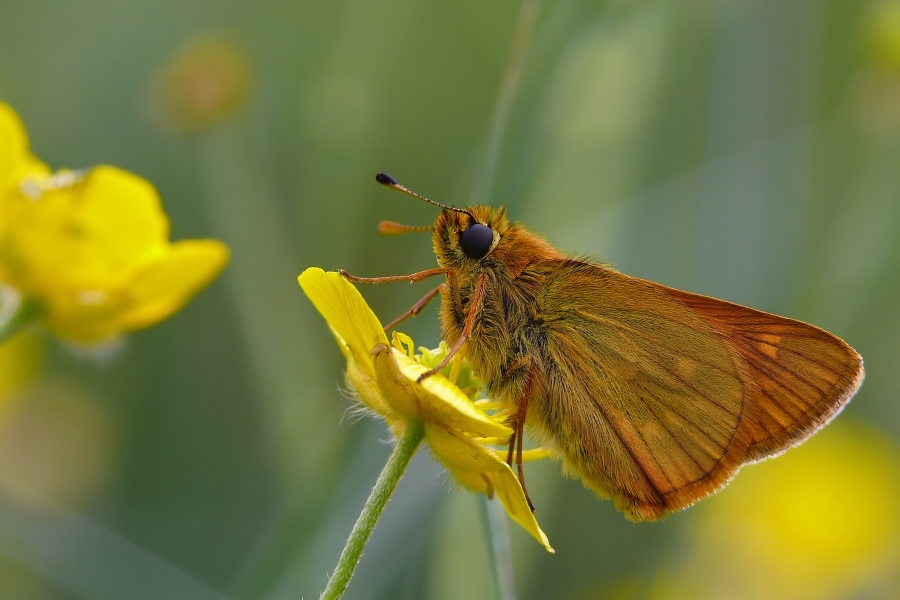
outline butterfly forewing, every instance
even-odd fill
[[[569,467],[603,495],[615,497],[618,506],[635,519],[653,519],[690,504],[722,487],[744,463],[779,451],[808,436],[838,410],[859,384],[859,359],[847,345],[817,328],[718,300],[681,292],[587,263],[568,261],[554,271],[537,300],[539,313],[557,313],[563,305],[565,317],[543,324],[541,341],[535,345],[545,377],[544,395],[536,394],[533,411],[565,455]],[[742,344],[728,342],[738,335]]]
[[[760,409],[752,433],[753,438],[745,460],[752,461],[775,455],[804,440],[834,417],[858,389],[863,379],[862,359],[851,347],[838,338],[812,325],[707,297],[665,288],[672,296],[704,316],[720,331],[735,341],[751,375],[753,401]]]

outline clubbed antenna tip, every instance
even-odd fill
[[[411,191],[397,181],[392,177],[384,173],[378,173],[375,178],[378,183],[405,193],[418,198],[446,210],[467,214],[471,219],[473,224],[477,222],[474,216],[466,210],[439,203],[421,195]]]
[[[389,186],[395,186],[399,183],[393,178],[385,173],[378,173],[375,178],[378,183]]]

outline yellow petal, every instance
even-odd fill
[[[10,196],[6,209],[8,233],[3,249],[4,259],[17,285],[29,291],[58,290],[62,288],[93,289],[107,289],[116,284],[123,273],[146,259],[168,242],[168,222],[154,188],[142,178],[112,167],[101,166],[90,171],[83,180],[71,185],[49,190],[34,199],[18,194]]]
[[[300,286],[329,325],[353,356],[359,369],[365,372],[367,377],[375,382],[375,373],[369,353],[377,344],[387,344],[387,338],[379,321],[365,302],[357,289],[336,272],[326,272],[318,268],[312,267],[305,270],[298,278]]]
[[[394,357],[394,350],[385,344],[379,342],[370,353],[370,359],[373,364],[377,387],[381,395],[388,406],[388,412],[396,414],[406,420],[416,420],[424,418],[422,406],[427,403],[422,390],[402,374]]]
[[[462,473],[476,474],[497,471],[504,467],[506,463],[501,460],[489,449],[479,444],[470,438],[458,432],[449,430],[437,424],[425,421],[426,439],[430,448],[442,464],[455,475]]]
[[[360,362],[354,357],[346,343],[335,333],[335,337],[347,360],[346,382],[349,388],[356,393],[359,400],[372,410],[383,417],[388,417],[393,411],[382,395],[373,371],[371,362],[366,356]]]
[[[104,290],[58,290],[41,298],[44,309],[43,323],[58,336],[71,341],[90,345],[107,343],[120,337],[123,333],[117,319],[122,302],[121,294]]]
[[[424,390],[429,401],[424,407],[425,415],[428,419],[465,432],[485,437],[504,437],[512,434],[512,429],[495,420],[476,407],[472,401],[457,387],[440,374],[436,374],[421,381],[418,385]],[[401,371],[410,381],[417,381],[419,376],[428,371],[427,367],[407,358],[402,352],[394,351]]]
[[[510,517],[542,544],[548,552],[555,553],[554,549],[550,546],[548,538],[540,528],[534,514],[531,510],[517,477],[511,468],[503,462],[504,469],[487,475],[492,481],[496,496],[500,500]]]
[[[27,146],[27,137],[18,117],[8,104],[0,103],[0,194],[5,191],[11,180],[21,154],[21,148]]]
[[[498,498],[511,518],[538,540],[549,552],[554,552],[547,537],[540,528],[534,515],[531,510],[517,477],[510,467],[492,451],[464,435],[440,427],[425,421],[426,440],[436,458],[456,479],[466,487]]]
[[[72,186],[77,195],[69,209],[71,214],[66,217],[81,226],[81,235],[96,248],[95,253],[105,264],[101,267],[116,272],[131,266],[151,248],[157,244],[168,242],[169,222],[162,208],[158,194],[152,185],[141,177],[111,166],[97,166],[90,171],[81,185]]]
[[[521,458],[523,462],[537,461],[555,457],[556,455],[554,451],[549,448],[541,447],[525,450],[521,454]],[[507,450],[494,450],[495,453],[501,460],[505,458]],[[483,443],[498,443],[490,440],[478,440]]]
[[[179,310],[196,294],[210,283],[223,269],[229,258],[229,249],[223,244],[215,240],[185,240],[170,245],[160,258],[143,267],[128,284],[125,292],[127,300],[125,308],[118,319],[122,330],[131,330],[149,326],[167,318]]]
[[[386,400],[400,412],[410,418],[420,418],[441,426],[486,437],[511,435],[512,430],[476,408],[470,399],[439,373],[417,382],[419,376],[428,371],[426,367],[410,359],[406,354],[385,344],[373,350],[377,380],[383,391]]]
[[[13,109],[7,104],[0,102],[0,192],[4,191],[10,186],[17,184],[17,179],[32,172],[45,173],[48,169],[31,155],[26,131],[20,119]]]
[[[159,247],[148,260],[105,284],[107,289],[83,289],[68,287],[46,291],[41,300],[45,308],[45,322],[58,336],[77,342],[89,344],[105,343],[130,331],[152,325],[168,317],[181,308],[219,273],[228,259],[228,248],[215,240],[189,240]]]

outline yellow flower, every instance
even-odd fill
[[[843,416],[840,422],[779,459],[748,467],[726,490],[691,511],[694,519],[685,539],[664,564],[648,598],[820,598],[897,597],[886,590],[896,590],[900,571],[900,515],[897,510],[897,499],[900,494],[900,448],[875,428]]]
[[[84,173],[63,171],[53,175],[30,154],[23,127],[9,108],[0,104],[0,178],[6,177],[6,185],[0,189],[0,284],[14,288],[24,301],[37,306],[44,323],[59,336],[83,344],[109,343],[129,331],[152,325],[174,314],[219,273],[228,260],[228,248],[216,240],[191,240],[169,243],[169,224],[154,187],[142,178],[113,167],[99,166]]]
[[[513,431],[501,421],[502,415],[491,416],[482,410],[454,383],[469,378],[468,384],[473,382],[470,369],[456,365],[456,374],[450,366],[444,372],[417,382],[418,377],[440,361],[446,349],[413,357],[412,340],[401,334],[395,334],[393,346],[388,340],[379,321],[355,288],[337,273],[310,268],[297,278],[304,291],[328,323],[347,361],[346,381],[367,408],[385,419],[395,436],[399,436],[410,421],[421,420],[425,427],[425,439],[433,455],[463,487],[492,497],[496,495],[512,518],[551,552],[549,542],[533,515],[515,473],[497,451],[485,445],[495,438],[508,438]]]
[[[49,175],[49,168],[36,159],[30,152],[27,135],[23,125],[14,110],[4,103],[0,102],[0,199],[7,190],[29,175]]]

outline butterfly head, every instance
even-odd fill
[[[391,222],[382,222],[380,228],[383,233],[390,234],[431,230],[433,237],[433,248],[441,267],[454,269],[458,275],[467,272],[502,269],[515,278],[527,265],[542,260],[563,258],[562,254],[539,236],[532,233],[519,223],[509,223],[505,208],[476,205],[463,209],[439,203],[411,191],[388,175],[380,173],[375,177],[379,183],[430,203],[442,209],[433,226],[429,227],[410,227]]]
[[[480,261],[490,254],[497,246],[507,225],[507,221],[504,208],[494,210],[486,206],[477,206],[462,209],[436,202],[411,191],[387,174],[378,173],[375,180],[384,185],[438,206],[442,211],[432,228],[435,251],[441,264],[445,266],[462,266],[467,261]],[[393,223],[382,224],[383,231],[394,233],[409,231],[419,231],[424,228],[403,226]]]
[[[463,268],[474,265],[489,258],[501,242],[504,233],[508,226],[505,209],[480,205],[469,207],[465,210],[443,210],[437,218],[433,227],[433,246],[439,262],[443,267]]]

